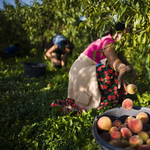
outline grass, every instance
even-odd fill
[[[1,107],[0,112],[0,120],[1,124],[0,133],[0,149],[3,150],[44,150],[66,150],[70,149],[79,150],[98,150],[99,146],[98,145],[93,138],[91,130],[93,122],[93,118],[99,115],[105,111],[110,109],[113,107],[108,106],[101,110],[93,109],[88,112],[83,112],[83,114],[77,115],[75,111],[68,114],[62,114],[61,108],[57,108],[51,109],[50,104],[54,101],[59,99],[63,100],[67,98],[68,78],[68,72],[66,72],[62,69],[56,71],[52,68],[50,68],[50,62],[43,57],[40,59],[34,56],[32,57],[26,56],[24,57],[16,58],[12,58],[0,61],[0,103]],[[38,78],[25,78],[23,64],[25,62],[39,62],[44,63],[48,65],[45,75]],[[147,88],[142,92],[142,96],[139,92],[137,96],[133,96],[132,98],[134,101],[134,105],[139,105],[143,106],[150,107],[150,90]],[[72,57],[69,58],[68,63],[69,61],[68,68],[70,67],[79,54],[85,47],[80,46],[81,44],[86,46],[87,42],[85,41],[80,41],[76,45],[75,51]],[[142,87],[148,87],[148,83],[144,82],[142,75],[141,75],[137,83],[139,89],[143,88]],[[120,105],[116,106],[119,107]]]

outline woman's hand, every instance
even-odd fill
[[[124,87],[125,85],[125,81],[127,73],[129,73],[131,70],[131,66],[123,65],[122,65],[119,70],[118,83],[118,89],[122,88],[121,87],[121,85],[122,83]]]
[[[137,77],[136,72],[133,68],[134,67],[125,65],[121,67],[120,68],[118,79],[118,89],[122,88],[121,87],[121,83],[124,87],[125,88],[126,88],[126,85],[130,84],[126,81],[126,77],[129,72],[130,72],[130,79],[132,80],[131,83],[134,83],[136,81]]]
[[[132,66],[127,60],[126,57],[125,57],[123,52],[120,52],[117,54],[118,56],[122,62],[123,63],[131,67],[130,78],[132,83],[134,83],[136,81],[137,77],[136,72]]]
[[[52,56],[51,61],[58,65],[61,65],[61,61],[56,59],[57,58],[53,58]]]

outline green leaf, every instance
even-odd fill
[[[126,6],[122,7],[120,17],[121,19],[121,17],[124,13],[128,7],[128,5],[124,5]]]
[[[105,26],[104,22],[101,26],[100,35],[100,39],[102,37],[103,31],[105,30]]]
[[[130,16],[126,19],[125,23],[125,27],[126,29],[128,25],[132,19],[132,17]]]
[[[78,139],[75,134],[73,137],[75,143],[79,142],[78,141]]]
[[[33,141],[35,148],[38,148],[38,142],[37,141]]]
[[[142,42],[142,38],[143,34],[147,31],[144,30],[143,32],[142,30],[138,38],[138,43],[141,44]]]
[[[125,5],[121,4],[120,9],[118,11],[117,18],[117,22],[120,21],[121,18],[127,9],[128,7],[128,5]]]
[[[133,47],[136,47],[136,43],[137,43],[135,38],[134,40],[133,38]]]
[[[142,36],[142,44],[145,45],[147,40],[147,35],[145,31],[144,36],[143,38]]]

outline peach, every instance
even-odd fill
[[[121,144],[119,140],[112,140],[108,143],[110,144],[117,147],[121,147]]]
[[[141,145],[140,145],[137,150],[150,150],[150,146],[145,144]]]
[[[136,135],[139,135],[142,139],[144,144],[145,143],[146,143],[149,138],[149,137],[148,133],[147,133],[143,131],[140,132]]]
[[[119,126],[120,131],[122,128],[128,128],[128,124],[126,123],[125,123]]]
[[[150,146],[150,138],[149,138],[146,143],[146,144]]]
[[[143,128],[143,124],[141,120],[139,119],[138,119],[134,118],[136,119],[131,119],[128,124],[129,129],[133,132],[136,133],[140,132]]]
[[[131,110],[133,107],[133,101],[131,99],[127,98],[122,102],[122,105],[123,109],[127,110]]]
[[[141,112],[137,114],[136,117],[137,119],[141,119],[142,122],[146,124],[148,122],[149,118],[148,114],[144,112]]]
[[[135,94],[137,91],[138,90],[136,85],[134,84],[128,84],[125,89],[127,93],[131,94]]]
[[[124,148],[128,147],[129,146],[129,142],[130,141],[123,139],[119,142],[121,143],[121,147]]]
[[[150,131],[150,124],[144,124],[144,125],[146,129],[146,131]]]
[[[149,134],[150,131],[150,125],[148,124],[143,124],[143,128],[142,131],[146,131],[149,135],[150,133]]]
[[[112,126],[108,132],[110,134],[114,131],[119,131],[119,128],[115,126]]]
[[[112,126],[112,122],[110,118],[106,116],[102,116],[101,119],[100,117],[97,123],[98,128],[105,131],[111,130],[110,129]]]
[[[104,132],[100,134],[100,136],[104,141],[108,142],[112,139],[110,139],[110,134],[108,132]]]
[[[127,147],[126,150],[136,150],[132,147]]]
[[[121,132],[119,131],[114,131],[110,134],[111,140],[119,140],[121,137]]]
[[[147,131],[146,126],[144,123],[143,126],[142,131]]]
[[[150,131],[147,131],[147,133],[149,136],[150,139]]]
[[[118,127],[123,123],[119,120],[116,120],[111,124],[114,126]]]
[[[121,131],[121,136],[126,139],[129,139],[132,135],[132,133],[130,129],[128,128],[121,128],[120,133]]]
[[[136,118],[132,116],[128,116],[125,120],[125,123],[129,123],[130,120]]]
[[[143,141],[140,136],[136,135],[132,135],[134,136],[130,137],[129,142],[130,146],[136,148],[143,144]]]

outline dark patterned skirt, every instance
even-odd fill
[[[121,102],[126,98],[127,94],[127,93],[123,87],[120,88],[122,89],[118,89],[118,72],[115,71],[109,67],[107,67],[103,65],[100,65],[96,66],[96,74],[99,88],[101,95],[101,101],[97,109],[100,109],[106,106],[110,105],[114,107],[119,103],[123,103]],[[51,106],[52,107],[56,107],[54,106],[61,107],[62,107],[62,111],[66,113],[68,113],[74,110],[77,111],[77,114],[81,114],[83,110],[83,109],[83,108],[76,105],[74,99],[66,98],[68,99],[62,100],[58,100],[52,103]],[[84,108],[85,111],[89,111],[87,110],[85,110]]]

